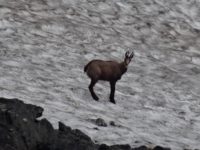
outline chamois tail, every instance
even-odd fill
[[[88,67],[88,66],[87,64],[84,68],[84,72],[86,72]]]
[[[85,64],[84,71],[85,72],[87,72],[88,67],[90,63],[89,62],[86,66]]]
[[[85,72],[87,72],[88,68],[91,63],[93,63],[93,61],[90,61],[86,66],[85,64],[84,71]]]

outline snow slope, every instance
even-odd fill
[[[0,97],[13,97],[22,99],[26,102],[42,106],[45,110],[44,115],[57,127],[57,121],[61,121],[68,125],[82,130],[98,143],[117,144],[124,144],[128,143],[134,146],[158,144],[164,146],[170,147],[174,150],[199,148],[200,134],[200,54],[200,3],[195,0],[143,0],[56,0],[17,0],[0,0]],[[84,65],[92,59],[114,60],[122,61],[126,50],[134,50],[135,57],[131,63],[128,71],[117,84],[116,99],[117,105],[112,104],[108,101],[109,93],[109,84],[105,82],[99,82],[94,89],[100,98],[99,102],[92,100],[88,88],[90,80],[83,72]],[[96,126],[90,119],[102,118],[107,122],[114,121],[119,127],[100,127],[96,130]]]

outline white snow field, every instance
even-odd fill
[[[200,2],[196,0],[16,0],[0,0],[0,97],[19,98],[26,102],[44,107],[44,115],[56,128],[58,120],[74,128],[80,129],[91,137],[96,143],[117,144],[129,144],[133,147],[143,145],[159,145],[169,147],[175,150],[200,148],[200,14]],[[110,87],[107,82],[99,82],[94,88],[100,99],[99,102],[94,101],[89,92],[88,87],[90,80],[83,71],[84,65],[93,59],[113,60],[122,61],[126,50],[134,50],[135,56],[131,63],[127,72],[117,84],[115,96],[117,104],[115,105],[109,102]],[[98,127],[90,120],[100,118],[108,122],[113,121],[119,126]]]

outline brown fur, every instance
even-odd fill
[[[115,89],[115,85],[117,81],[121,79],[121,77],[127,70],[128,65],[130,62],[134,54],[132,53],[129,57],[129,52],[127,52],[125,56],[125,58],[123,62],[119,63],[115,61],[111,61],[95,60],[90,61],[84,68],[84,72],[86,72],[88,76],[91,80],[91,82],[89,86],[89,89],[93,98],[93,99],[98,100],[98,98],[93,90],[94,85],[100,80],[109,81],[111,86],[110,102],[115,103],[114,97]]]

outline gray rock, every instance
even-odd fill
[[[97,121],[95,122],[97,126],[107,127],[107,123],[105,122],[106,121],[101,118],[99,118],[95,120]]]

